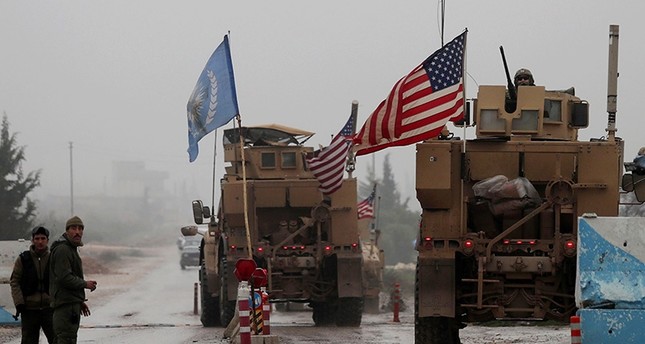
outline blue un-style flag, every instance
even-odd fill
[[[223,41],[213,53],[206,64],[188,101],[187,105],[189,153],[189,161],[192,162],[196,159],[199,152],[198,145],[199,140],[212,131],[226,124],[239,113],[229,44],[227,35],[225,35]]]

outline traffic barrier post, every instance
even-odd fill
[[[580,344],[582,343],[581,338],[580,316],[571,316],[570,319],[571,342],[571,344]]]
[[[239,322],[240,344],[251,344],[251,334],[249,314],[250,309],[248,300],[250,289],[247,281],[240,281],[238,287],[238,294],[237,301],[238,299],[239,317]]]
[[[399,316],[400,306],[400,285],[397,281],[394,286],[393,299],[393,322],[400,322]]]
[[[271,305],[268,298],[268,294],[266,292],[263,287],[262,289],[262,302],[263,306],[262,310],[263,322],[263,334],[266,335],[270,335],[270,321]]]

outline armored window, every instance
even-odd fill
[[[496,109],[482,109],[480,115],[480,122],[479,127],[481,131],[490,132],[497,132],[504,133],[505,129],[506,122],[503,118],[499,118],[499,111]]]
[[[276,167],[276,163],[275,154],[272,152],[263,152],[261,156],[262,163],[261,168],[273,169]]]
[[[533,133],[537,132],[538,128],[538,117],[539,110],[521,110],[521,114],[519,118],[512,119],[512,123],[511,127],[513,132],[529,132]]]
[[[282,152],[281,156],[282,168],[295,168],[296,166],[296,156],[295,152]]]
[[[544,122],[562,122],[561,109],[561,101],[557,100],[545,99],[544,106]]]

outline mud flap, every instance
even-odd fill
[[[418,258],[418,279],[417,283],[418,303],[418,313],[420,317],[441,316],[455,318],[455,259],[426,259]]]
[[[337,262],[338,284],[338,297],[342,298],[345,297],[361,297],[363,296],[361,263],[362,259],[361,257],[338,257]]]

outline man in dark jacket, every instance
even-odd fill
[[[50,306],[49,287],[49,261],[50,253],[48,247],[50,231],[44,227],[39,226],[34,228],[31,233],[32,237],[30,249],[21,253],[15,262],[10,279],[10,283],[14,304],[17,311],[17,315],[21,315],[22,344],[38,344],[41,327],[49,344],[54,343],[54,334],[52,320],[53,311]]]
[[[74,216],[67,221],[65,233],[51,245],[50,270],[51,281],[50,286],[51,305],[54,309],[53,316],[53,325],[57,344],[76,343],[78,330],[80,325],[80,316],[90,316],[90,311],[85,301],[85,289],[96,290],[97,282],[92,280],[84,281],[82,262],[77,249],[83,245],[82,238],[84,230],[84,225],[80,217]]]

